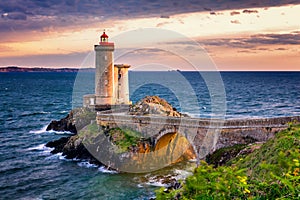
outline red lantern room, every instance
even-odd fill
[[[102,35],[100,37],[100,43],[104,43],[102,42],[107,43],[108,41],[108,37],[105,33],[105,30]]]

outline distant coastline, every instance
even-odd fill
[[[24,67],[12,66],[8,66],[6,67],[0,67],[0,73],[19,72],[78,72],[79,70],[85,72],[95,72],[95,68],[54,68],[34,67]],[[283,73],[281,72],[288,73],[300,73],[300,71],[207,71],[203,70],[205,71],[198,71],[201,72],[210,72],[215,73],[213,72],[230,73],[244,73],[242,72],[249,73]],[[177,69],[178,70],[158,71],[143,71],[133,70],[136,72],[180,72],[178,73],[187,72],[194,72],[196,71],[192,71],[186,70],[188,71],[183,70],[179,70]]]
[[[15,72],[78,72],[79,70],[82,71],[92,72],[95,70],[92,68],[86,68],[82,69],[76,68],[43,68],[39,67],[29,68],[13,66],[7,66],[9,67],[4,67],[0,68],[0,73]]]

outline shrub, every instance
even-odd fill
[[[300,199],[300,125],[295,125],[289,124],[289,128],[277,134],[274,139],[269,140],[258,149],[248,155],[243,155],[234,159],[226,166],[220,166],[216,168],[204,162],[195,170],[193,175],[187,178],[183,187],[177,190],[170,190],[167,194],[163,188],[157,191],[157,199],[215,199],[255,199],[259,200],[270,199]]]

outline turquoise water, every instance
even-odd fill
[[[93,93],[93,73],[84,74],[88,78],[82,90],[78,90],[76,94],[72,96],[76,73],[1,73],[0,78],[0,97],[1,101],[0,114],[0,199],[94,199],[149,199],[154,193],[156,181],[149,181],[155,174],[120,174],[97,167],[81,161],[72,161],[64,159],[61,155],[50,155],[50,149],[43,147],[46,142],[60,138],[65,133],[46,132],[45,128],[50,121],[65,117],[71,108],[80,106],[82,100],[74,98],[85,93]],[[226,94],[226,118],[271,117],[279,116],[300,115],[300,73],[290,72],[243,72],[227,72],[221,74]],[[131,101],[136,101],[146,95],[158,95],[166,99],[179,110],[186,112],[193,116],[202,117],[211,117],[210,93],[199,74],[191,72],[184,72],[183,75],[191,86],[197,98],[197,102],[192,101],[190,96],[184,89],[180,89],[183,94],[178,94],[163,85],[144,82],[141,87],[135,88],[135,85],[140,84],[140,80],[162,79],[180,88],[181,83],[173,79],[168,72],[160,73],[130,72],[130,78],[131,92]],[[167,173],[173,173],[177,168],[170,168]],[[184,102],[179,101],[180,95],[184,95]],[[185,109],[181,108],[182,104],[186,104]]]

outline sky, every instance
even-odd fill
[[[166,69],[195,70],[201,69],[205,70],[213,68],[222,71],[300,71],[300,0],[213,0],[187,0],[183,1],[159,0],[53,0],[47,1],[31,0],[0,1],[0,67],[10,66],[31,67],[93,67],[93,51],[94,45],[99,43],[99,37],[105,29],[110,41],[115,42],[116,51],[123,52],[122,56],[116,52],[116,62],[125,62],[134,66],[132,69],[150,68],[156,66]],[[211,62],[206,62],[208,58]]]

